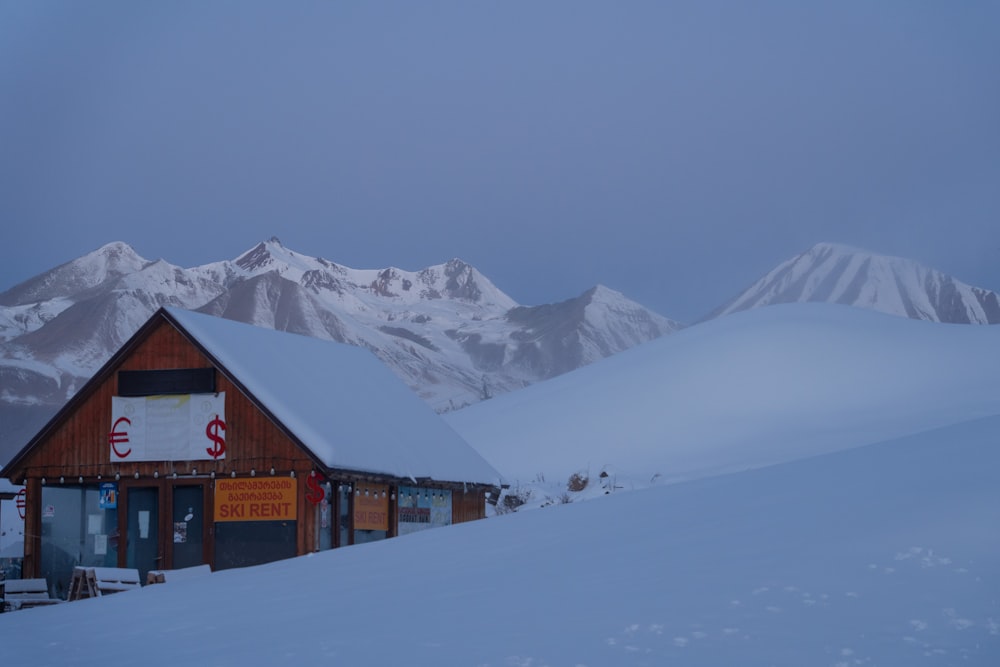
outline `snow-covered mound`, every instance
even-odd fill
[[[448,422],[513,484],[526,485],[544,480],[564,489],[570,474],[581,471],[595,483],[602,470],[610,474],[603,486],[635,487],[770,464],[875,442],[1000,412],[1000,327],[974,327],[909,320],[860,309],[827,304],[790,304],[753,310],[702,323],[559,377],[444,416]]]
[[[1000,446],[1000,418],[991,418],[814,459],[418,533],[408,536],[94,599],[0,615],[3,655],[10,664],[173,667],[177,665],[466,665],[473,666],[724,665],[853,666],[896,665],[993,667],[1000,662]]]

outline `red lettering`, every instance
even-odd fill
[[[221,504],[219,507],[219,515],[221,518],[240,517],[244,517],[244,506],[233,503],[228,504]]]

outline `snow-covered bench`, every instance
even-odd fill
[[[206,575],[211,573],[211,567],[207,564],[172,570],[151,570],[147,575],[147,579],[146,584],[166,583],[179,581]]]
[[[3,610],[9,611],[58,603],[62,600],[50,597],[46,578],[33,578],[31,579],[13,579],[0,582],[2,588]]]
[[[96,567],[87,569],[87,576],[92,590],[96,592],[94,596],[100,596],[118,592],[141,588],[141,583],[138,570],[133,568],[120,568]]]
[[[127,590],[138,589],[142,586],[138,570],[133,568],[89,567],[76,566],[70,586],[69,600],[77,600],[92,597],[98,597]]]

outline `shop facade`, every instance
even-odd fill
[[[485,517],[487,499],[496,497],[501,476],[367,350],[174,309],[160,309],[3,469],[2,476],[25,488],[24,577],[46,577],[52,595],[65,597],[74,566],[136,567],[144,579],[147,571],[208,564],[215,570],[248,566]]]

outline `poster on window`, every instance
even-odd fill
[[[225,392],[214,394],[191,394],[139,397],[112,397],[112,426],[109,436],[110,461],[220,460],[225,458],[226,449]]]
[[[403,535],[433,527],[450,525],[452,518],[452,506],[451,491],[438,489],[423,489],[415,487],[400,487],[399,491],[398,514],[398,534]]]

